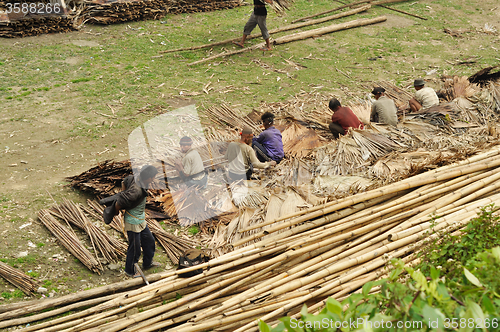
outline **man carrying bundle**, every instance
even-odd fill
[[[251,34],[252,30],[258,25],[261,31],[262,36],[266,43],[266,47],[260,49],[264,51],[271,51],[270,39],[270,35],[267,28],[266,24],[267,10],[265,4],[259,0],[254,0],[254,10],[251,15],[245,26],[241,42],[232,42],[236,45],[243,48],[247,36]],[[267,4],[271,4],[274,2],[271,0],[264,0]]]
[[[184,180],[184,183],[189,187],[196,186],[196,187],[205,189],[207,187],[208,177],[207,173],[205,171],[202,159],[198,151],[191,148],[193,142],[191,138],[187,136],[183,136],[180,141],[180,147],[183,154],[182,160],[175,163],[174,166]]]
[[[134,264],[137,263],[141,255],[141,247],[143,252],[143,269],[162,266],[158,263],[152,261],[155,253],[155,240],[147,225],[145,218],[145,211],[147,192],[148,187],[153,181],[157,173],[157,169],[150,165],[143,167],[137,180],[133,175],[127,176],[122,182],[122,191],[118,196],[115,203],[115,215],[120,210],[125,209],[124,220],[124,228],[127,233],[128,239],[128,247],[125,268],[125,272],[128,276],[136,278],[141,276],[139,272],[135,270]]]
[[[364,129],[363,124],[353,112],[350,108],[346,107],[342,107],[340,103],[337,99],[334,98],[329,101],[329,107],[334,113],[332,116],[332,123],[329,124],[329,128],[332,133],[337,140],[341,135],[345,135],[348,131],[349,128]]]
[[[254,137],[252,141],[253,147],[256,153],[258,159],[263,162],[274,160],[278,165],[284,156],[283,144],[281,132],[273,126],[274,122],[274,115],[270,112],[265,112],[261,117],[265,129],[258,137]]]
[[[429,87],[425,87],[425,80],[421,79],[417,79],[414,81],[414,85],[416,92],[414,96],[409,102],[410,112],[416,112],[422,109],[426,109],[439,104],[439,99],[436,93],[433,89]]]
[[[397,109],[393,100],[389,99],[385,94],[385,89],[381,87],[375,87],[372,92],[376,100],[372,105],[370,121],[378,123],[393,125],[396,126],[398,121],[397,116]]]
[[[264,169],[271,167],[276,165],[276,161],[272,160],[267,162],[260,162],[257,157],[254,150],[250,147],[253,137],[253,133],[251,128],[245,126],[241,134],[241,139],[237,142],[231,142],[228,147],[225,157],[228,161],[228,176],[230,181],[233,182],[246,179],[250,181],[254,167]]]

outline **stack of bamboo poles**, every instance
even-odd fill
[[[122,241],[110,236],[90,221],[77,204],[63,197],[63,203],[55,206],[50,210],[51,214],[64,220],[76,226],[84,231],[89,237],[97,257],[99,251],[107,262],[116,262],[126,255],[127,249],[127,245]]]
[[[104,206],[100,204],[94,200],[87,200],[87,203],[91,209],[83,207],[84,210],[98,220],[104,222],[103,216]],[[120,214],[113,218],[109,226],[122,234],[128,240],[127,234],[124,229],[123,218]]]
[[[29,276],[18,270],[12,267],[7,264],[0,261],[0,276],[1,276],[16,287],[23,291],[26,294],[31,296],[36,292],[39,286],[35,280]]]
[[[38,212],[38,217],[44,225],[59,241],[63,246],[92,271],[100,274],[103,268],[100,262],[96,260],[80,241],[76,235],[68,225],[70,230],[62,225],[52,216],[50,210],[43,209]]]
[[[164,273],[162,280],[136,290],[123,293],[85,310],[26,328],[22,331],[151,331],[189,332],[210,330],[225,331],[257,331],[257,321],[261,319],[274,325],[280,316],[298,314],[303,304],[307,304],[311,313],[319,309],[329,296],[339,299],[360,288],[367,282],[388,274],[387,262],[392,258],[401,258],[409,264],[418,257],[414,254],[430,240],[439,238],[442,234],[461,230],[481,207],[493,203],[500,205],[500,147],[489,151],[460,162],[429,171],[393,184],[293,213],[239,230],[243,233],[254,229],[255,233],[233,243],[235,250],[201,265],[184,270]],[[176,274],[207,267],[203,273],[187,279],[178,278]],[[128,310],[136,307],[143,308],[135,313]],[[8,321],[4,321],[2,326],[10,326]]]
[[[154,235],[156,240],[158,241],[165,250],[167,254],[171,261],[176,265],[179,260],[180,256],[188,249],[193,248],[197,245],[195,242],[175,236],[166,232],[156,220],[150,218],[146,218],[147,223],[149,228]]]

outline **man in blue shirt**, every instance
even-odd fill
[[[283,159],[284,155],[283,145],[281,132],[273,126],[274,122],[274,116],[271,112],[267,112],[262,115],[261,119],[265,128],[263,132],[257,137],[253,138],[253,147],[256,152],[257,158],[262,162],[274,160],[277,164]]]

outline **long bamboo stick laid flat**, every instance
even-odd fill
[[[307,39],[312,37],[330,33],[343,30],[374,24],[386,21],[388,19],[384,16],[380,16],[372,19],[360,19],[348,22],[337,24],[331,25],[327,27],[319,28],[311,30],[300,32],[290,35],[277,38],[272,41],[273,45],[278,45],[290,42]]]

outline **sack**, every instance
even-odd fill
[[[206,255],[204,251],[196,249],[188,249],[184,254],[180,256],[177,270],[179,270],[198,265],[208,262],[210,259],[210,257]],[[188,272],[178,275],[182,278],[186,278],[194,276],[202,273],[204,269],[200,269]]]

